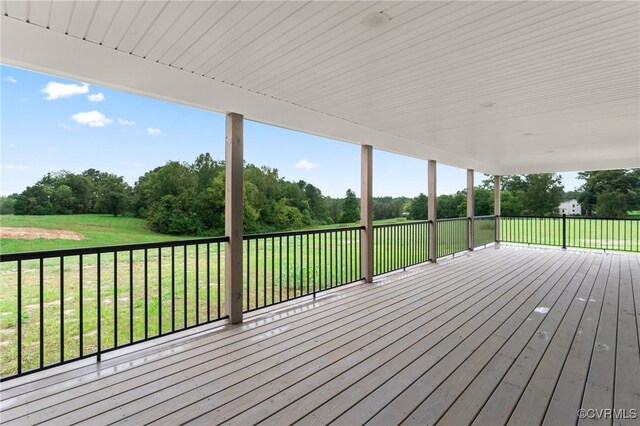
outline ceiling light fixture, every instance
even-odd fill
[[[383,26],[391,20],[390,16],[383,12],[374,12],[366,15],[362,20],[363,25],[369,28],[378,28]]]

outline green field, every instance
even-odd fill
[[[102,254],[100,260],[101,347],[105,349],[145,338],[145,310],[147,314],[147,337],[224,316],[224,244],[194,245],[150,250],[146,253],[142,250],[119,252],[115,262],[113,253]],[[245,241],[243,270],[245,291],[244,309],[253,309],[359,279],[359,231],[343,229],[356,223],[341,226],[326,226],[321,233]],[[78,255],[66,257],[62,266],[59,257],[43,261],[44,364],[80,356],[80,336],[84,355],[97,351],[98,287],[98,257],[92,254],[83,256],[81,269]],[[84,234],[85,240],[0,240],[2,253],[175,240],[180,239],[148,231],[143,220],[99,215],[75,216],[2,216],[2,226],[66,229]],[[427,225],[422,223],[397,219],[375,223],[379,225],[397,224],[402,226],[377,226],[374,233],[375,274],[382,273],[427,260]],[[617,246],[638,251],[639,221],[584,221],[567,220],[567,245],[613,249]],[[4,262],[0,267],[0,375],[15,374],[17,367],[17,262]],[[40,263],[36,260],[22,262],[22,369],[36,368],[39,364],[40,302]],[[561,245],[561,219],[505,219],[502,223],[502,240],[536,244]],[[438,222],[439,256],[466,250],[466,220]],[[475,221],[476,246],[492,242],[494,238],[493,219]],[[60,342],[61,330],[64,330],[64,342]],[[210,303],[207,311],[207,290]],[[80,305],[82,299],[82,322]]]

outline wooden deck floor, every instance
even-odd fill
[[[386,276],[374,285],[355,284],[318,297],[257,312],[242,325],[210,327],[106,355],[101,363],[85,360],[5,383],[1,394],[2,424],[106,424],[117,422],[136,424],[292,424],[430,424],[463,425],[530,424],[575,425],[579,408],[624,409],[627,417],[640,408],[640,364],[638,316],[640,312],[640,256],[633,254],[609,254],[525,248],[503,247],[478,251],[439,265],[427,265],[404,273]],[[638,419],[616,420],[621,424],[640,424]]]

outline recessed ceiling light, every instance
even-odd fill
[[[362,23],[365,26],[371,28],[377,28],[383,26],[391,20],[390,16],[383,12],[375,12],[368,14],[363,18]]]
[[[496,105],[494,102],[487,102],[479,105],[480,108],[490,108]]]

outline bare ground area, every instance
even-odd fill
[[[82,234],[73,231],[24,227],[0,227],[0,238],[21,239],[54,239],[77,240],[81,240],[85,238]]]

